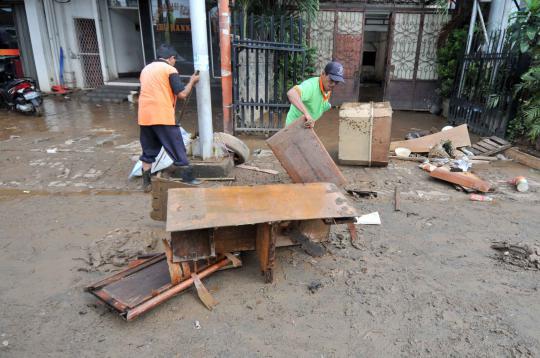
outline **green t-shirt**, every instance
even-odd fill
[[[304,105],[313,119],[317,120],[321,117],[323,113],[331,108],[331,106],[327,99],[325,100],[319,84],[319,77],[314,77],[304,81],[299,85],[295,86],[298,91],[299,91],[301,99]],[[288,125],[304,114],[295,106],[292,103],[286,118],[286,125]]]

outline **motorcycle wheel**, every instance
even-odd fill
[[[42,116],[43,114],[43,109],[40,103],[36,100],[33,100],[31,101],[33,106],[34,112],[32,113],[36,116]]]

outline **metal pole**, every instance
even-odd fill
[[[223,99],[223,124],[225,133],[233,134],[232,110],[232,83],[231,60],[231,45],[230,22],[230,17],[229,0],[219,0],[219,25],[220,41],[221,63],[222,101]]]
[[[483,32],[485,41],[487,46],[489,46],[489,39],[485,24],[481,10],[481,9],[478,3],[478,0],[475,0],[476,5],[477,4],[476,8],[477,6],[478,17],[479,17]]]
[[[194,64],[195,70],[200,70],[200,82],[196,85],[197,99],[198,125],[200,142],[200,151],[203,160],[211,158],[213,153],[213,136],[211,98],[209,65],[206,20],[205,2],[198,0],[190,0],[190,14],[192,41]]]
[[[478,9],[477,8],[477,1],[475,0],[473,4],[473,7],[471,17],[468,34],[467,41],[467,43],[465,55],[469,55],[474,35],[474,31]],[[463,83],[465,72],[465,60],[462,65],[459,85],[458,88],[458,97],[460,96],[463,89]]]

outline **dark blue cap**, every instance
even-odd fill
[[[178,54],[174,47],[169,44],[165,43],[164,43],[159,46],[159,47],[156,52],[158,58],[167,59],[171,57],[178,57]]]
[[[324,71],[333,81],[340,82],[345,82],[343,76],[344,71],[343,66],[341,63],[334,61],[328,63],[325,67]]]

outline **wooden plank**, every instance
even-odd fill
[[[322,143],[315,133],[312,128],[305,128],[303,116],[285,128],[275,134],[266,141],[269,146],[294,183],[304,183],[327,182],[340,186],[346,183],[345,178],[324,147]]]
[[[512,147],[504,152],[504,155],[522,164],[535,169],[540,169],[540,158],[528,154],[521,151],[516,147]]]
[[[275,236],[277,225],[275,224],[263,223],[257,225],[256,250],[259,260],[260,268],[265,277],[265,283],[272,283],[274,276],[275,257],[276,235]]]
[[[487,152],[488,150],[482,146],[477,143],[476,143],[472,145],[472,148],[477,150],[480,154],[483,154]]]
[[[503,139],[496,136],[491,136],[489,139],[495,142],[500,145],[507,145],[511,144],[511,143]]]
[[[492,150],[494,150],[500,147],[498,145],[494,145],[490,144],[485,140],[484,139],[476,143],[477,145],[481,146],[481,147],[486,149],[487,151]]]
[[[167,262],[171,280],[171,285],[175,285],[181,282],[183,272],[182,271],[179,264],[173,262],[173,253],[171,248],[167,240],[163,239],[162,241],[167,259]]]
[[[264,173],[276,175],[280,173],[279,172],[275,170],[269,169],[264,169],[253,166],[245,165],[246,164],[241,164],[236,166],[238,168],[255,171],[260,172],[264,172]]]
[[[284,184],[184,189],[170,189],[168,195],[167,223],[166,228],[169,232],[242,225],[246,225],[280,221],[354,217],[359,215],[357,211],[335,185],[330,183],[311,183],[307,184]]]
[[[484,138],[483,141],[483,142],[488,144],[492,146],[494,148],[492,149],[499,148],[500,146],[504,146],[506,144],[500,144],[495,142],[488,138]]]
[[[392,151],[398,147],[405,147],[411,150],[411,152],[418,153],[428,153],[433,146],[445,140],[451,140],[455,148],[457,148],[471,145],[468,129],[466,123],[448,130],[439,132],[422,137],[409,140],[395,141],[390,144],[390,150]]]
[[[474,189],[483,192],[487,192],[492,191],[491,185],[487,182],[482,180],[476,176],[461,172],[450,172],[449,170],[441,168],[437,168],[431,172],[430,171],[430,176],[439,179],[468,188]]]

